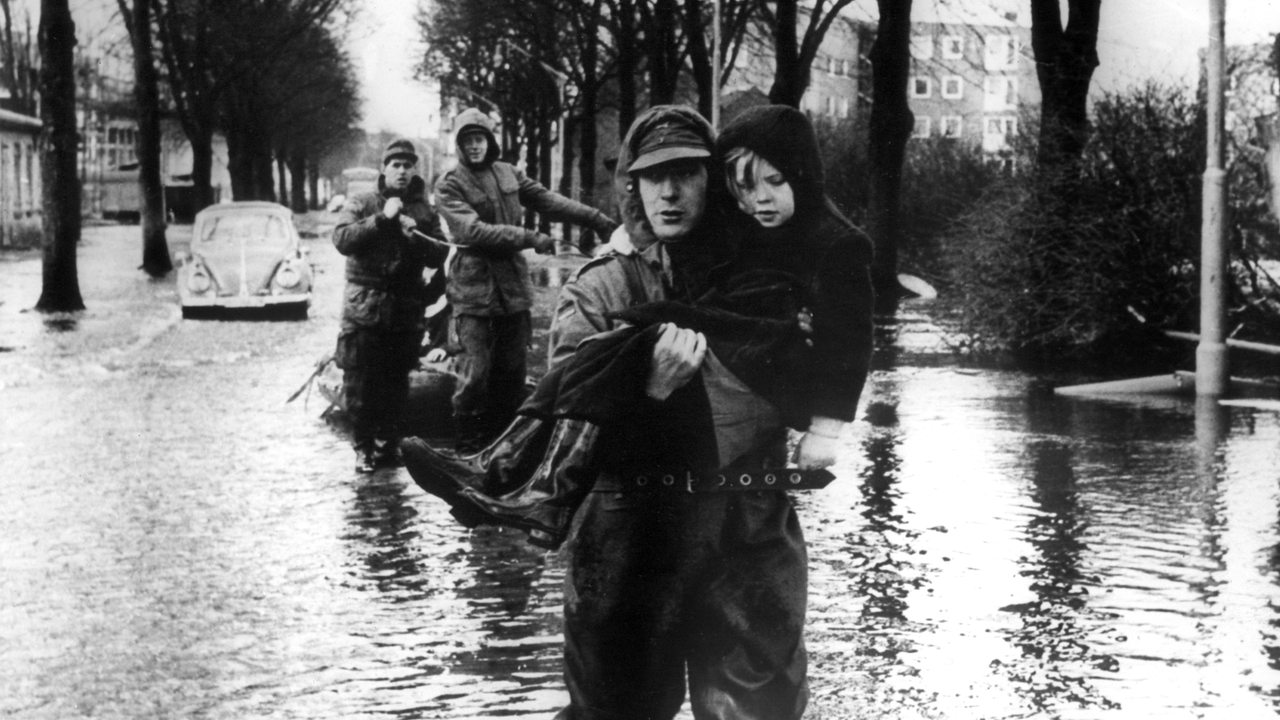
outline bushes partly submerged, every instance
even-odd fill
[[[939,242],[946,285],[945,301],[958,329],[976,350],[1010,352],[1035,359],[1056,358],[1131,359],[1151,343],[1154,328],[1192,329],[1196,325],[1202,179],[1205,135],[1200,107],[1180,92],[1152,85],[1123,95],[1108,95],[1095,106],[1092,133],[1081,162],[1069,177],[1017,177],[995,185],[950,227]],[[1251,201],[1232,191],[1232,204]]]

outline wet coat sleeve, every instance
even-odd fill
[[[591,261],[580,270],[575,277],[562,287],[557,299],[548,345],[549,365],[554,366],[571,356],[581,342],[596,334],[614,329],[620,324],[609,319],[607,314],[628,309],[634,303],[664,300],[664,293],[661,279],[638,256],[606,255]],[[632,298],[633,287],[647,296],[642,298]],[[624,266],[630,262],[633,273],[629,279]]]
[[[483,222],[474,208],[466,199],[466,192],[461,181],[452,175],[445,175],[437,184],[435,194],[437,210],[448,225],[456,243],[484,250],[513,252],[535,247],[536,233],[519,226]]]
[[[517,178],[519,182],[519,195],[521,204],[542,214],[556,221],[573,223],[593,230],[602,237],[607,238],[618,225],[599,210],[549,190],[538,182],[517,171]]]
[[[868,374],[873,346],[873,319],[874,299],[869,268],[870,240],[859,231],[851,230],[831,239],[818,263],[813,295],[813,344],[814,359],[808,395],[811,401],[811,415],[847,421],[853,420],[858,402]]]
[[[435,242],[411,233],[406,240],[407,246],[411,252],[418,256],[426,267],[440,269],[448,255],[449,246]],[[439,215],[427,206],[424,200],[421,204],[425,207],[413,215],[417,225],[416,229],[420,232],[442,242],[447,241],[441,225]]]

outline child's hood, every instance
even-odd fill
[[[824,173],[816,136],[811,123],[798,109],[784,105],[764,105],[748,108],[728,123],[717,140],[717,157],[725,157],[729,150],[738,147],[747,147],[782,172],[792,187],[797,203],[812,201],[820,204],[824,191]]]

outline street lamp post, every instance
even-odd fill
[[[1200,340],[1196,350],[1196,392],[1202,396],[1221,396],[1226,391],[1228,383],[1227,352],[1224,336],[1226,253],[1224,248],[1225,220],[1224,122],[1223,93],[1225,61],[1224,34],[1225,0],[1210,0],[1210,27],[1209,46],[1206,54],[1207,110],[1206,167],[1203,176],[1200,287]]]

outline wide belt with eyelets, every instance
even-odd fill
[[[648,472],[634,472],[602,475],[593,486],[593,492],[680,492],[689,494],[773,490],[807,490],[824,488],[834,479],[834,475],[826,469],[777,468],[753,470],[726,470],[700,474],[689,470],[672,470]]]

